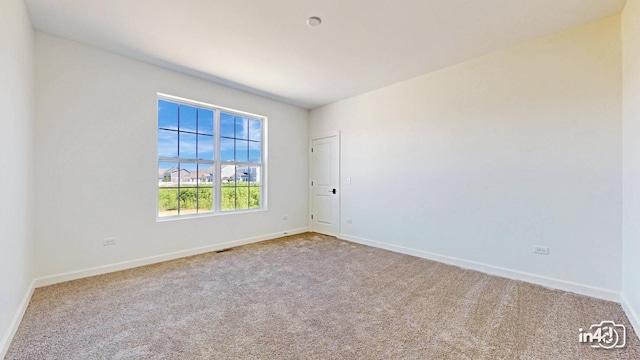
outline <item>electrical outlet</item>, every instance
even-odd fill
[[[103,239],[103,246],[110,246],[117,245],[117,238],[107,238]]]
[[[349,184],[350,186],[351,182],[351,177],[347,177],[346,181],[348,185]]]
[[[549,248],[547,247],[537,246],[533,246],[533,253],[545,255],[549,255]]]
[[[347,224],[352,224],[352,219],[351,218],[347,218],[346,221]]]

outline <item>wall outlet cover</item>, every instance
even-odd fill
[[[545,255],[549,255],[549,249],[548,247],[538,246],[533,246],[533,253]]]

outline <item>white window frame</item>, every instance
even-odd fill
[[[156,221],[162,221],[173,220],[247,213],[265,211],[268,209],[267,201],[268,171],[267,160],[268,118],[265,116],[233,109],[221,106],[162,93],[157,93],[156,101],[155,126],[156,133],[158,130],[158,112],[157,105],[159,100],[163,100],[185,105],[208,109],[213,111],[214,115],[214,157],[213,161],[186,160],[177,160],[180,158],[160,158],[158,155],[158,137],[156,134],[156,175],[155,179],[156,193]],[[212,183],[214,200],[212,211],[203,213],[166,216],[159,217],[158,200],[158,191],[160,187],[158,184],[158,162],[212,163],[215,170],[215,175]],[[261,163],[249,162],[220,161],[220,144],[220,112],[251,118],[261,121]],[[260,208],[247,209],[221,210],[222,190],[221,182],[222,168],[223,165],[229,165],[253,167],[260,167],[261,176],[260,183]]]

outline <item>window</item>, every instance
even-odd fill
[[[264,117],[246,114],[242,112],[170,97],[158,96],[158,217],[166,217],[259,209],[263,207],[263,185],[264,153],[263,149]]]

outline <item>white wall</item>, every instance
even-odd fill
[[[342,195],[341,232],[344,238],[394,249],[478,268],[606,298],[617,299],[621,274],[621,50],[619,15],[542,38],[356,97],[311,110],[311,135],[342,131],[341,178]],[[532,245],[550,246],[550,256],[532,254]],[[346,177],[351,177],[352,185],[346,185]]]
[[[42,33],[36,33],[36,173],[37,177],[36,234],[36,272],[38,277],[50,276],[243,239],[258,239],[270,234],[282,234],[285,230],[307,228],[307,157],[308,111],[303,109],[232,89]],[[157,129],[156,92],[183,97],[268,116],[268,211],[162,222],[156,222],[157,172],[156,143]],[[102,239],[116,236],[117,246],[102,247]],[[289,220],[283,222],[282,215],[289,215]],[[59,281],[65,277],[57,277],[52,281]]]
[[[33,238],[32,224],[33,156],[32,117],[33,95],[33,32],[22,0],[5,0],[0,5],[0,108],[2,112],[0,119],[0,191],[2,195],[0,203],[0,358],[3,357],[22,310],[23,300],[29,293],[32,276]]]
[[[637,332],[640,333],[640,182],[640,0],[628,0],[622,16],[623,64],[623,192],[623,233],[622,290],[623,305]]]

